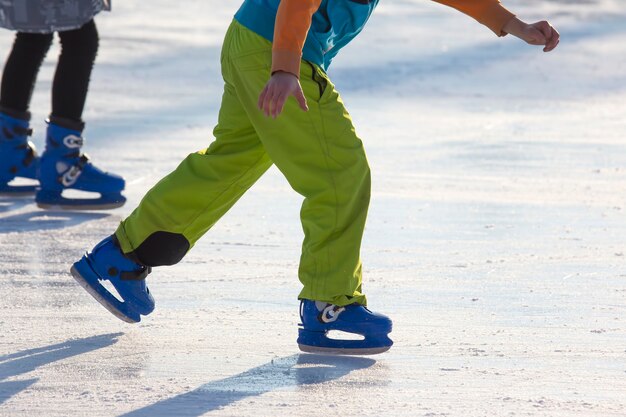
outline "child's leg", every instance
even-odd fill
[[[242,106],[232,85],[226,80],[218,124],[214,132],[216,139],[208,149],[189,155],[176,170],[164,178],[151,189],[131,215],[121,223],[114,236],[105,239],[71,267],[71,274],[91,295],[114,314],[125,321],[138,322],[141,315],[149,314],[154,307],[154,301],[144,281],[152,266],[173,264],[179,261],[189,249],[244,193],[272,164]],[[116,289],[123,301],[118,299],[99,282],[107,279]],[[229,36],[224,49],[228,50]]]
[[[52,41],[52,34],[41,34],[17,33],[11,52],[6,62],[2,78],[0,93],[0,194],[19,195],[30,195],[36,191],[36,185],[9,185],[14,178],[19,177],[35,179],[37,175],[38,158],[34,146],[28,139],[31,133],[29,107],[38,72]]]
[[[300,79],[310,110],[304,113],[292,97],[288,100],[282,115],[275,119],[265,117],[257,107],[258,96],[270,76],[271,44],[266,41],[266,49],[253,54],[245,53],[231,56],[227,80],[231,81],[268,154],[296,191],[305,197],[300,214],[305,234],[299,272],[299,277],[304,286],[299,298],[323,301],[338,305],[357,303],[365,304],[365,297],[361,292],[361,273],[360,248],[370,196],[370,171],[361,140],[357,136],[349,116],[335,88],[322,71],[306,63],[302,64]],[[237,43],[243,45],[258,42],[259,36],[239,25]]]
[[[103,171],[93,165],[81,151],[84,141],[82,134],[84,126],[82,115],[89,86],[90,78],[98,49],[98,35],[94,20],[90,21],[78,29],[59,32],[61,49],[54,77],[52,91],[52,111],[50,115],[46,138],[46,147],[40,162],[38,177],[41,186],[35,197],[37,204],[40,208],[84,209],[108,209],[122,206],[126,200],[121,194],[125,186],[125,181],[121,176]],[[76,198],[67,198],[62,195],[65,189],[76,189],[100,194],[99,198],[82,197]]]
[[[53,34],[34,34],[17,32],[12,50],[6,62],[2,77],[0,93],[0,110],[7,113],[14,117],[28,118],[28,111],[37,76],[42,63],[49,49],[53,39]]]
[[[170,174],[157,183],[146,195],[131,215],[120,224],[116,236],[124,253],[142,264],[150,266],[169,265],[177,263],[203,234],[213,226],[243,194],[272,164],[261,144],[255,131],[241,105],[232,85],[226,83],[219,115],[218,124],[214,130],[215,140],[208,149],[190,155]]]
[[[149,314],[154,308],[154,301],[144,281],[152,266],[169,265],[179,262],[189,249],[244,193],[272,164],[249,121],[243,111],[231,86],[226,84],[218,124],[215,130],[216,140],[208,149],[189,155],[176,170],[164,178],[151,189],[130,216],[121,223],[114,237],[108,237],[98,244],[93,250],[72,266],[71,272],[75,279],[99,302],[120,319],[130,322],[140,322],[140,316]],[[109,280],[121,296],[123,302],[100,284],[101,280]]]
[[[54,77],[52,89],[52,112],[50,118],[52,122],[59,118],[77,123],[82,131],[82,115],[89,86],[90,79],[99,46],[99,38],[95,22],[93,19],[78,29],[58,33],[60,39],[61,49]]]

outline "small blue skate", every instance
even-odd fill
[[[32,179],[36,179],[38,158],[34,146],[27,138],[33,133],[29,126],[29,114],[25,115],[26,119],[16,118],[0,111],[0,194],[7,196],[18,196],[31,195],[35,193],[37,185],[8,185],[16,177]]]
[[[299,324],[299,334],[297,342],[300,350],[310,353],[356,355],[366,355],[382,353],[390,349],[393,343],[388,336],[392,329],[392,322],[387,316],[373,312],[361,305],[353,304],[344,307],[308,300],[302,300],[300,307],[301,324]],[[334,330],[363,336],[363,340],[350,340],[329,338],[328,332]]]
[[[116,208],[122,206],[126,200],[120,193],[125,187],[125,182],[123,178],[117,175],[102,171],[93,165],[86,154],[81,153],[80,148],[84,145],[84,140],[81,135],[81,130],[64,127],[49,121],[46,142],[46,148],[40,160],[38,176],[40,183],[40,189],[37,193],[35,199],[39,208],[52,209],[95,210]],[[90,192],[96,192],[100,194],[100,198],[64,198],[61,193],[66,189],[72,189]]]
[[[154,299],[150,293],[145,281],[146,276],[150,273],[151,268],[136,263],[124,256],[116,241],[114,236],[109,236],[94,247],[91,253],[85,254],[80,261],[73,264],[70,271],[75,280],[91,295],[110,312],[122,320],[131,323],[135,323],[141,320],[141,315],[148,315],[154,310],[155,304]],[[100,281],[109,280],[123,300],[120,300],[103,286]]]

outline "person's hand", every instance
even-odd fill
[[[527,24],[515,17],[513,17],[507,22],[503,28],[504,31],[519,38],[532,45],[544,45],[543,51],[548,52],[552,50],[558,45],[560,34],[546,21],[542,21],[531,24]]]
[[[299,104],[300,108],[304,111],[308,111],[307,103],[298,78],[293,74],[281,71],[278,71],[273,74],[260,94],[258,101],[258,108],[263,111],[266,116],[276,118],[282,111],[285,103],[289,96],[293,95]]]

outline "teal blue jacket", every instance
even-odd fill
[[[312,18],[312,23],[303,50],[303,59],[313,63],[326,70],[339,51],[360,33],[380,0],[322,0],[320,7]],[[235,19],[244,26],[270,41],[273,41],[275,18],[281,0],[246,0],[235,15]]]

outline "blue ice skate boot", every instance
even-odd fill
[[[155,302],[146,284],[145,279],[150,272],[151,268],[137,263],[126,257],[122,252],[115,236],[109,236],[94,247],[92,251],[86,254],[72,266],[70,272],[75,279],[85,290],[114,315],[124,321],[131,323],[139,322],[142,315],[148,315],[154,310]],[[100,281],[109,280],[122,299],[120,300],[103,286]]]
[[[63,121],[63,126],[56,122],[49,121],[46,140],[46,147],[39,164],[38,176],[40,183],[40,189],[36,195],[36,203],[41,208],[55,208],[75,210],[87,210],[110,209],[122,206],[126,200],[121,193],[125,186],[125,182],[123,178],[117,175],[102,171],[93,165],[86,154],[80,153],[85,140],[81,136],[82,126],[70,121]],[[100,193],[100,198],[67,198],[62,196],[62,192],[67,189],[72,189]],[[69,127],[64,127],[72,124],[75,126]]]
[[[29,126],[29,121],[30,115],[26,113],[23,118],[13,117],[4,112],[0,112],[0,194],[8,196],[13,196],[32,195],[36,191],[37,185],[9,185],[10,181],[17,177],[36,179],[36,174],[38,159],[34,146],[27,138],[33,133]]]
[[[302,323],[299,324],[299,334],[297,342],[300,350],[310,353],[357,355],[377,354],[389,350],[393,343],[388,336],[392,329],[392,322],[387,316],[372,312],[364,306],[356,304],[341,307],[328,303],[309,300],[302,300],[300,306],[300,315]],[[329,337],[328,332],[333,330],[354,334],[362,336],[362,340],[355,340],[337,339]]]

